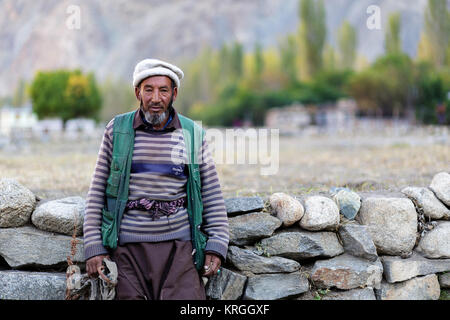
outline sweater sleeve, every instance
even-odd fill
[[[229,227],[225,204],[220,185],[217,172],[206,138],[204,138],[202,143],[201,156],[202,158],[199,164],[202,189],[203,215],[203,231],[207,234],[208,238],[205,251],[212,251],[219,254],[225,262],[227,253],[229,240]]]
[[[112,152],[112,138],[113,120],[111,120],[106,127],[100,147],[96,164],[87,196],[86,203],[86,208],[83,227],[84,243],[84,255],[86,260],[92,257],[99,255],[108,254],[108,250],[103,246],[101,234],[102,210],[104,206],[105,192],[107,181],[109,175]]]

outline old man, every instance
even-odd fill
[[[136,65],[133,76],[133,85],[140,107],[135,111],[117,116],[108,123],[105,130],[88,195],[84,225],[84,246],[87,272],[91,276],[96,276],[104,258],[109,256],[118,266],[117,299],[150,299],[154,300],[183,299],[205,299],[205,292],[201,276],[209,277],[218,273],[227,253],[229,237],[227,214],[215,165],[202,129],[190,119],[179,114],[174,107],[181,81],[184,75],[181,69],[172,64],[156,59],[145,59]],[[190,134],[200,134],[199,144]]]

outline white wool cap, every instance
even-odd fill
[[[145,79],[151,76],[161,75],[166,76],[172,79],[175,83],[178,88],[180,85],[180,80],[185,76],[182,70],[176,66],[166,62],[156,59],[146,59],[139,62],[136,66],[133,75],[133,86],[137,87],[140,82]]]

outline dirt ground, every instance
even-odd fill
[[[265,197],[275,192],[284,192],[298,196],[327,192],[330,188],[346,186],[358,192],[377,192],[398,193],[405,186],[428,186],[433,176],[440,171],[450,172],[450,134],[448,128],[431,132],[420,130],[393,135],[389,133],[341,134],[306,134],[295,136],[279,136],[279,158],[277,174],[261,176],[261,164],[216,163],[222,189],[225,197],[260,195]],[[97,138],[84,140],[66,140],[42,142],[23,142],[18,146],[8,146],[0,149],[0,177],[14,178],[27,187],[39,197],[47,200],[76,195],[86,197],[96,160],[101,134]]]

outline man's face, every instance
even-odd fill
[[[177,87],[172,89],[172,82],[170,78],[166,76],[153,76],[143,80],[138,88],[135,88],[135,93],[137,98],[140,102],[146,118],[153,125],[157,126],[168,117],[168,109],[171,103],[176,100],[177,92]]]

